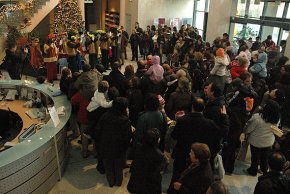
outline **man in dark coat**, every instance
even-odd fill
[[[258,182],[255,188],[254,194],[289,194],[290,192],[290,175],[283,174],[282,172],[285,166],[286,159],[285,158],[281,153],[274,153],[269,156],[268,162],[270,169],[270,171],[264,174],[258,178]]]
[[[116,87],[118,90],[120,94],[120,96],[125,97],[126,93],[127,86],[126,82],[126,78],[125,77],[121,72],[121,65],[119,63],[115,62],[116,63],[112,64],[112,70],[109,75],[110,76],[105,77],[104,79],[109,82],[110,87]]]
[[[114,185],[121,186],[123,178],[123,173],[122,171],[125,164],[125,155],[131,139],[132,135],[131,124],[126,111],[128,104],[127,99],[122,97],[118,97],[113,102],[112,109],[105,113],[100,119],[97,125],[96,129],[96,133],[99,134],[99,138],[100,154],[103,159],[104,164],[106,173],[107,180],[110,187],[113,187]]]
[[[176,180],[176,177],[179,177],[181,172],[186,169],[186,160],[188,157],[192,143],[198,142],[207,144],[209,147],[213,157],[215,157],[220,149],[220,140],[218,132],[220,128],[211,120],[207,119],[203,116],[202,112],[204,108],[204,102],[201,98],[197,98],[193,100],[192,108],[193,106],[193,112],[185,115],[178,119],[175,127],[171,135],[177,142],[173,152],[175,157],[173,165],[173,172],[172,181]],[[228,118],[226,114],[220,110],[221,118],[220,116],[221,122],[228,123]]]
[[[223,123],[221,119],[221,109],[225,104],[225,99],[224,99],[222,90],[219,86],[219,85],[213,82],[209,82],[205,84],[204,92],[206,97],[208,98],[208,101],[203,112],[205,118],[213,120],[219,127],[219,135],[224,138],[228,136],[227,135],[229,130],[229,123]]]

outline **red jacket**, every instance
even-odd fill
[[[240,66],[238,61],[234,61],[232,62],[231,62],[230,66],[231,70],[230,71],[232,79],[233,81],[236,77],[237,78],[243,73],[247,71],[248,70]]]
[[[86,109],[89,103],[89,101],[85,98],[78,92],[71,98],[71,102],[72,106],[78,106],[77,118],[78,122],[82,123],[80,124],[86,124],[84,125],[88,124],[87,115],[87,109]]]

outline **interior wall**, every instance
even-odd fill
[[[35,36],[39,38],[41,42],[44,42],[45,41],[47,36],[50,32],[50,27],[53,21],[53,14],[54,10],[50,12],[51,13],[47,15],[34,29],[30,34]]]
[[[212,43],[216,37],[221,36],[222,36],[223,33],[228,32],[230,23],[230,18],[232,10],[232,0],[214,0],[210,1],[208,17],[207,29],[206,36],[206,41]],[[221,15],[221,11],[215,11],[218,10],[223,10]]]
[[[153,19],[156,18],[165,18],[165,24],[169,25],[169,21],[168,18],[192,18],[193,14],[193,9],[194,1],[192,0],[142,0],[138,0],[138,18],[137,18],[141,28],[146,28],[147,25],[152,25],[153,23]]]

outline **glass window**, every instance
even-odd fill
[[[266,39],[268,35],[272,35],[272,40],[276,43],[277,43],[279,35],[279,30],[281,29],[277,27],[273,27],[265,26],[263,28],[262,41],[266,40]]]
[[[204,16],[205,12],[203,12],[197,11],[196,14],[196,22],[195,27],[199,29],[203,29],[204,21]]]
[[[245,16],[246,2],[245,0],[238,0],[237,11],[236,15],[239,16]]]
[[[290,7],[289,5],[286,18],[290,18]]]
[[[278,17],[282,18],[283,14],[284,6],[285,8],[285,3],[277,2],[269,2],[267,8],[265,12],[265,16],[274,17]]]
[[[287,39],[289,35],[289,31],[283,30],[282,35],[281,41],[282,40],[287,40]]]
[[[205,1],[207,0],[201,0],[197,1],[197,11],[205,11]]]
[[[251,17],[254,18],[260,18],[260,16],[262,16],[263,9],[264,5],[264,2],[261,2],[258,4],[255,3],[256,0],[251,0],[250,3],[249,10],[249,14],[248,14],[251,19]]]

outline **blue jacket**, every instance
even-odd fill
[[[262,78],[266,78],[267,76],[267,70],[266,66],[267,60],[267,54],[264,52],[259,54],[257,62],[249,69],[250,72],[257,75],[258,77]]]

